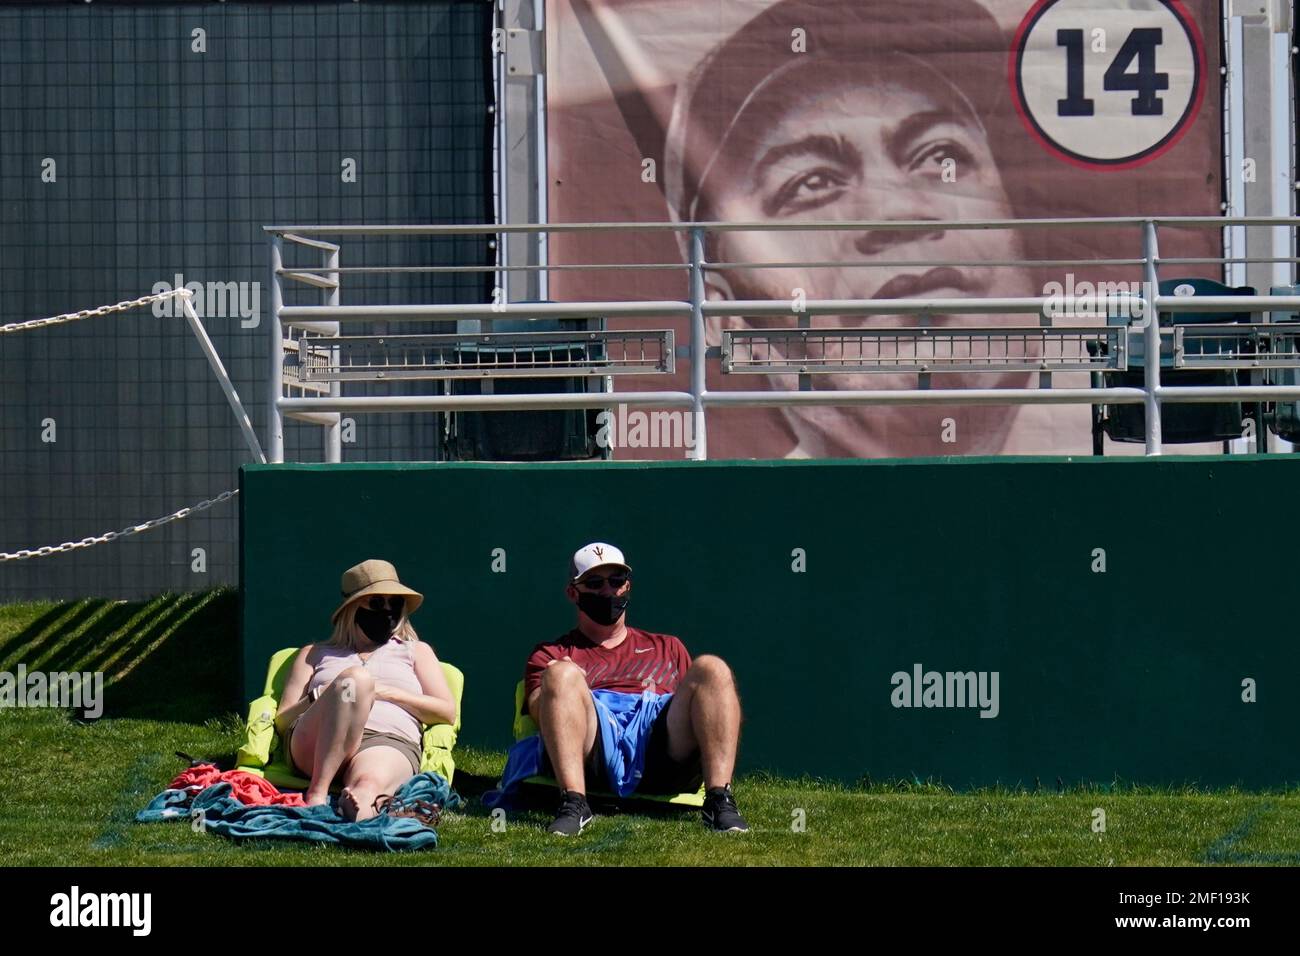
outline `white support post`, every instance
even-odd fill
[[[1161,405],[1158,390],[1160,386],[1160,344],[1158,302],[1159,292],[1157,264],[1158,246],[1155,222],[1148,220],[1143,227],[1143,255],[1145,259],[1145,288],[1144,369],[1146,443],[1145,450],[1146,456],[1158,456],[1162,454],[1162,436]]]
[[[1228,17],[1226,122],[1227,130],[1227,185],[1228,207],[1226,211],[1229,218],[1246,215],[1246,185],[1244,175],[1246,118],[1245,113],[1244,43],[1243,18],[1239,16]],[[1245,257],[1247,248],[1246,227],[1239,225],[1225,226],[1225,247],[1229,257]],[[1246,285],[1246,262],[1227,263],[1225,270],[1225,283],[1232,286]]]
[[[334,280],[334,286],[324,292],[324,305],[335,307],[340,305],[340,294],[341,275],[338,271],[340,262],[340,249],[325,250],[325,274]],[[342,413],[335,413],[335,419],[331,425],[326,426],[324,448],[326,463],[341,463],[341,427]],[[332,397],[342,397],[342,381],[330,382],[330,393]],[[336,343],[330,350],[332,367],[337,368],[340,360],[340,350]],[[333,335],[337,337],[339,333],[339,322],[330,323],[333,329]]]
[[[703,310],[705,295],[703,229],[696,227],[689,232],[690,262],[690,296],[692,312],[690,350],[690,390],[694,400],[693,411],[693,445],[689,452],[689,458],[697,460],[707,460],[707,441],[704,399],[706,388],[706,357],[707,353],[706,322]]]
[[[281,321],[283,298],[280,272],[283,264],[282,238],[272,233],[270,237],[270,286],[271,302],[269,328],[271,333],[267,417],[268,438],[267,443],[268,460],[273,463],[282,463],[284,459],[283,418],[279,405],[283,392],[283,329]]]

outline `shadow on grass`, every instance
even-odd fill
[[[13,672],[21,662],[29,672],[103,672],[105,684],[103,718],[127,717],[202,724],[214,717],[244,708],[239,696],[238,595],[234,589],[222,588],[204,592],[163,595],[146,601],[126,602],[97,599],[60,604],[41,611],[0,646],[0,670]]]
[[[98,600],[86,602],[88,613],[77,619],[75,625],[70,621],[52,633],[48,642],[53,648],[52,652],[38,660],[41,669],[49,671],[98,671],[110,658],[112,653],[129,642],[133,636],[131,622],[141,611],[141,605]],[[72,636],[60,639],[61,633]]]
[[[595,794],[588,794],[588,802],[594,812],[607,816],[630,814],[655,818],[677,818],[690,813],[699,814],[699,808],[631,797],[623,799]],[[560,801],[559,790],[545,785],[529,783],[520,785],[511,803],[511,812],[535,811],[550,815],[555,813]],[[469,814],[486,816],[490,813],[479,800],[473,800]],[[488,788],[494,787],[496,782],[492,781]],[[457,773],[458,788],[461,776]]]
[[[238,593],[232,589],[225,588],[193,595],[165,595],[142,623],[143,633],[132,650],[129,668],[106,689],[105,716],[141,718],[201,724],[222,713],[244,709],[239,693]]]
[[[86,601],[64,603],[55,605],[27,624],[12,638],[5,642],[0,660],[0,669],[9,672],[14,672],[20,662],[34,670],[35,662],[44,652],[45,647],[60,642],[60,637],[76,632],[97,609],[113,602],[99,601]]]

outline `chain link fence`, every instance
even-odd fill
[[[128,291],[160,293],[187,286],[259,434],[265,434],[267,257],[262,225],[272,222],[491,222],[491,6],[477,1],[368,3],[113,3],[0,6],[0,327],[0,354],[0,553],[31,558],[0,561],[0,602],[94,596],[127,599],[238,583],[238,510],[231,490],[249,453],[223,395],[178,311],[158,299],[106,321],[77,322]],[[424,460],[438,456],[438,421],[432,415],[361,418],[344,460]],[[343,301],[474,301],[482,296],[485,275],[354,276]],[[459,240],[408,251],[429,265],[494,261],[485,240]],[[290,459],[321,460],[318,429],[291,429],[286,450]],[[49,545],[104,540],[110,547]]]

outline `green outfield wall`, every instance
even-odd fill
[[[739,768],[855,780],[936,779],[956,787],[1126,781],[1155,784],[1279,786],[1300,780],[1300,642],[1295,631],[1298,456],[1234,456],[1107,459],[1033,458],[681,463],[248,465],[241,470],[241,628],[246,696],[255,696],[273,650],[328,638],[342,571],[367,557],[387,558],[426,599],[412,620],[422,638],[466,673],[462,743],[503,748],[510,742],[512,692],[531,647],[572,627],[574,612],[563,593],[569,554],[589,540],[606,540],[623,548],[635,574],[628,623],[682,637],[692,654],[721,654],[736,673],[745,712]]]

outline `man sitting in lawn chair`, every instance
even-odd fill
[[[625,622],[631,571],[620,550],[606,543],[592,543],[574,553],[565,594],[577,609],[577,627],[554,642],[536,645],[525,666],[525,696],[527,711],[537,725],[543,742],[542,771],[555,777],[561,789],[561,805],[549,833],[577,836],[594,817],[586,798],[588,783],[599,789],[606,783],[619,796],[695,790],[707,785],[702,814],[705,824],[716,831],[748,831],[730,792],[742,713],[731,669],[718,657],[706,654],[693,661],[679,638],[628,627]]]

